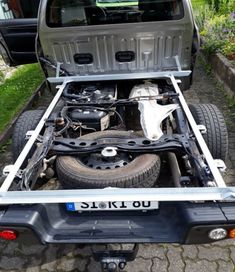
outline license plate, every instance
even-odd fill
[[[96,211],[107,210],[111,211],[116,210],[152,210],[160,208],[158,202],[154,201],[120,201],[122,202],[116,201],[112,201],[114,202],[84,202],[66,203],[66,207],[68,211]]]

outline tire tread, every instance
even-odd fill
[[[227,156],[228,152],[228,134],[226,124],[223,116],[219,109],[215,105],[211,104],[190,104],[189,107],[192,114],[197,124],[205,125],[206,129],[207,129],[207,133],[203,135],[203,137],[208,146],[209,149],[214,159],[220,159],[225,160]]]
[[[39,122],[43,114],[44,110],[29,110],[31,111],[26,111],[21,114],[21,115],[18,119],[14,127],[12,138],[12,147],[13,159],[16,160],[20,154],[24,147],[27,142],[25,138],[26,134],[29,130],[34,130]]]

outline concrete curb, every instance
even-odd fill
[[[43,81],[35,91],[27,103],[16,116],[10,123],[7,127],[0,135],[0,144],[4,144],[11,136],[12,134],[13,128],[17,120],[22,113],[27,110],[31,109],[33,105],[42,95],[45,89],[46,83],[46,81]]]
[[[229,95],[234,97],[235,99],[235,68],[229,60],[221,54],[220,53],[216,53],[208,58],[208,60],[212,66],[214,72],[216,77],[221,84],[222,82],[222,84]]]

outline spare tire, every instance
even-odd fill
[[[85,156],[59,156],[57,159],[57,171],[58,177],[63,187],[67,189],[84,188],[97,188],[114,187],[129,188],[133,187],[137,188],[146,187],[154,187],[160,172],[161,161],[159,156],[154,154],[143,154],[132,157],[133,155],[118,152],[115,161],[110,162],[103,159],[101,154],[89,154]],[[97,140],[97,139],[110,137],[115,138],[128,138],[137,137],[133,133],[126,131],[103,131],[101,132],[96,132],[80,137],[80,139],[89,140]]]

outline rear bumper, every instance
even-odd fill
[[[160,204],[159,210],[143,212],[90,212],[79,213],[66,211],[64,204],[12,205],[1,209],[0,214],[0,229],[9,228],[20,229],[25,228],[31,230],[39,239],[43,243],[142,243],[169,243],[192,244],[209,243],[213,241],[208,238],[208,232],[213,228],[218,227],[231,228],[235,227],[235,213],[234,204],[230,203],[190,203],[186,202],[176,203],[161,203]]]

